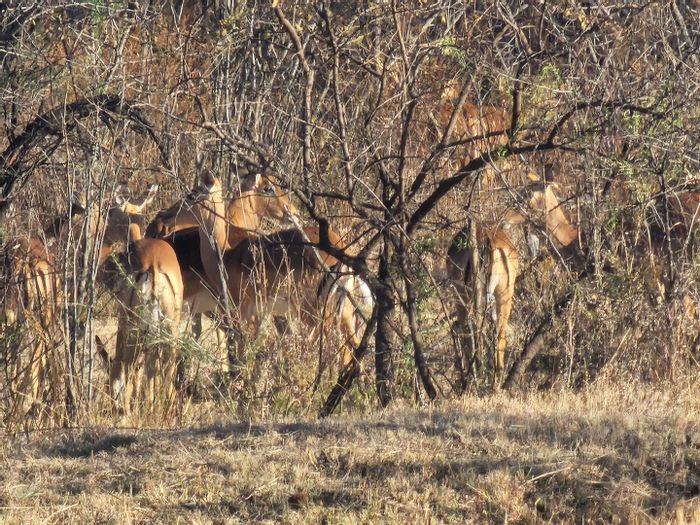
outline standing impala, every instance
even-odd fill
[[[166,242],[158,239],[142,238],[139,223],[139,215],[145,206],[151,202],[156,188],[152,187],[141,202],[118,196],[116,206],[109,211],[100,256],[100,281],[113,291],[120,304],[119,325],[115,357],[110,368],[110,389],[113,398],[118,404],[123,397],[123,410],[128,415],[133,400],[140,395],[141,366],[145,369],[146,380],[145,391],[147,404],[161,402],[166,409],[173,403],[175,394],[176,341],[183,298],[183,283],[179,265],[173,248]],[[125,249],[117,250],[123,241],[128,241]]]
[[[54,343],[55,331],[55,309],[57,301],[57,278],[52,258],[46,247],[39,239],[32,237],[19,237],[7,243],[2,252],[4,261],[2,278],[3,326],[7,346],[5,359],[11,374],[12,405],[8,412],[8,421],[24,417],[33,408],[41,404],[47,386],[51,397],[56,397],[58,390],[58,362]],[[50,374],[50,383],[46,386],[46,378]],[[28,352],[23,352],[23,346],[28,347]]]
[[[216,314],[219,306],[212,287],[208,285],[200,252],[200,236],[198,217],[183,198],[166,209],[159,212],[146,230],[147,236],[161,238],[170,244],[174,249],[182,271],[184,290],[184,300],[189,306],[189,315]],[[246,237],[256,235],[260,230],[262,222],[265,218],[285,220],[288,210],[296,214],[296,209],[291,202],[288,194],[265,178],[256,175],[252,184],[244,184],[250,188],[228,202],[226,213],[227,232],[226,237],[226,249],[233,248]],[[226,334],[218,324],[216,329],[217,345],[217,357],[221,358],[225,373],[228,367],[226,356]]]
[[[186,197],[182,204],[199,226],[199,247],[203,268],[209,284],[216,294],[228,293],[244,326],[256,330],[264,315],[285,316],[290,313],[299,313],[301,319],[315,332],[316,325],[336,323],[353,346],[359,343],[358,328],[355,309],[345,294],[355,286],[337,286],[333,276],[326,273],[320,260],[333,265],[335,260],[327,254],[315,252],[315,248],[308,245],[307,238],[317,238],[319,234],[308,234],[296,229],[283,230],[267,236],[242,235],[239,229],[227,223],[227,212],[219,179],[205,173],[200,180],[201,184]],[[356,275],[340,277],[347,281],[350,277],[360,290],[360,301],[364,305],[368,300],[364,292],[367,287]],[[161,215],[164,227],[173,227],[177,222],[177,217]],[[231,250],[228,238],[244,238]],[[346,347],[342,358],[346,364],[352,357]],[[220,262],[224,271],[220,272]]]
[[[528,220],[537,220],[537,214],[544,214],[544,229],[557,250],[573,248],[578,236],[578,230],[572,226],[563,211],[551,185],[545,180],[543,188],[532,192],[529,202],[530,213],[526,216],[514,210],[509,210],[501,222],[494,225],[477,225],[475,235],[478,247],[485,249],[484,265],[486,273],[484,282],[487,307],[493,308],[493,314],[496,325],[496,369],[501,372],[504,368],[507,328],[512,306],[515,285],[518,274],[522,248],[526,239],[531,256],[535,255],[537,243],[533,237],[524,238],[523,224]],[[457,317],[455,324],[458,333],[464,342],[466,335],[466,325],[474,293],[472,286],[474,268],[471,261],[470,233],[467,226],[454,237],[447,254],[447,265],[448,273],[457,295]]]

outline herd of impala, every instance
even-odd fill
[[[258,234],[264,217],[286,221],[298,213],[287,194],[264,177],[256,176],[243,182],[240,194],[226,202],[219,179],[205,174],[196,188],[182,200],[157,213],[142,237],[142,212],[153,200],[158,186],[152,185],[141,199],[131,199],[126,188],[120,188],[104,221],[93,219],[92,233],[102,232],[97,280],[116,297],[120,306],[115,356],[109,360],[109,392],[119,409],[128,414],[135,399],[171,406],[174,399],[179,322],[185,303],[190,314],[222,314],[228,302],[240,321],[238,334],[257,329],[263,317],[295,315],[309,327],[310,339],[316,339],[324,326],[335,325],[342,333],[346,344],[342,352],[343,363],[347,365],[362,332],[362,321],[372,309],[374,300],[367,284],[333,257],[310,246],[320,238],[318,228],[285,229],[266,236]],[[25,415],[49,397],[59,369],[53,341],[60,286],[51,250],[38,237],[18,237],[4,247],[4,328],[37,324],[31,331],[31,348],[21,360],[19,354],[7,357],[13,401],[10,416]],[[83,210],[74,211],[70,220],[59,217],[46,231],[52,235],[63,236],[67,225],[83,219]],[[217,329],[217,350],[224,353],[226,336],[221,325]],[[330,240],[339,248],[346,248],[337,232],[329,231]]]
[[[142,210],[153,201],[158,186],[152,185],[141,199],[132,199],[125,190],[119,190],[104,221],[94,219],[93,231],[103,230],[97,280],[117,297],[120,309],[115,357],[109,360],[109,389],[113,401],[126,414],[136,400],[171,406],[174,400],[179,322],[185,304],[190,315],[235,313],[238,321],[236,335],[257,331],[264,317],[294,315],[309,328],[311,342],[330,324],[342,333],[345,344],[341,352],[343,365],[350,363],[354,346],[359,344],[365,320],[373,308],[372,292],[366,282],[330,255],[312,247],[319,237],[318,227],[284,229],[267,235],[260,234],[261,223],[265,217],[287,222],[298,214],[287,193],[264,177],[256,176],[242,183],[240,194],[227,202],[220,180],[206,173],[187,197],[158,212],[141,236]],[[480,252],[485,275],[481,282],[488,306],[492,307],[496,336],[496,368],[503,370],[507,328],[522,253],[535,254],[539,242],[528,225],[533,225],[559,253],[574,257],[580,236],[563,211],[547,176],[543,180],[530,184],[525,206],[509,209],[497,223],[475,225],[475,232],[466,227],[454,237],[447,255],[447,269],[456,298],[456,332],[464,339],[473,297],[474,253]],[[4,321],[7,327],[19,323],[33,334],[30,351],[7,359],[13,400],[10,416],[25,415],[43,401],[53,402],[50,385],[59,382],[56,345],[52,343],[60,287],[51,252],[37,237],[19,237],[4,247]],[[79,208],[70,219],[62,218],[52,224],[49,234],[61,236],[67,224],[84,218]],[[217,330],[217,352],[224,357],[228,336],[221,324]],[[338,249],[347,249],[339,235],[331,230],[328,238]]]

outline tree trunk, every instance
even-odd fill
[[[395,306],[393,294],[389,282],[390,277],[389,268],[389,239],[384,238],[384,246],[380,259],[379,279],[380,283],[376,291],[377,326],[375,340],[375,352],[376,386],[380,405],[385,408],[393,399],[394,365],[393,360],[393,351],[391,341],[391,328],[388,322]]]
[[[431,401],[435,400],[437,396],[436,390],[432,382],[429,369],[425,359],[424,347],[419,333],[417,315],[415,290],[407,277],[405,281],[407,296],[406,312],[408,318],[412,341],[414,349],[414,361],[426,393]]]
[[[360,370],[360,363],[367,350],[370,336],[375,327],[377,319],[377,308],[376,305],[368,322],[362,339],[360,343],[353,353],[353,358],[351,362],[341,373],[336,384],[329,395],[319,413],[319,417],[326,417],[333,413],[342,400],[346,392],[351,388],[352,384],[359,374]]]

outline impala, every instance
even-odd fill
[[[183,276],[184,292],[184,300],[189,306],[190,315],[215,314],[218,310],[218,303],[207,282],[200,252],[200,235],[197,216],[183,199],[157,214],[146,230],[146,235],[163,239],[173,247],[177,256]],[[244,238],[259,232],[263,220],[267,218],[286,220],[287,210],[296,211],[287,194],[264,177],[256,176],[252,184],[244,183],[248,189],[232,199],[227,206],[226,217],[228,224],[226,240],[226,249],[234,247]],[[222,358],[223,368],[227,372],[226,346],[226,336],[224,330],[217,324],[216,332],[218,357]]]
[[[364,306],[371,300],[366,285],[355,275],[343,275],[346,269],[340,269],[342,286],[336,281],[337,276],[327,274],[323,269],[324,263],[333,265],[337,261],[328,255],[317,252],[308,242],[309,238],[318,238],[318,231],[310,230],[310,234],[294,229],[283,230],[267,236],[258,237],[242,233],[237,227],[227,224],[227,213],[219,180],[209,174],[201,176],[200,185],[187,196],[183,203],[199,226],[199,247],[203,266],[209,285],[217,295],[228,293],[244,326],[257,331],[261,319],[267,314],[284,317],[291,312],[298,312],[307,326],[314,329],[320,320],[324,324],[336,323],[351,344],[359,344],[359,331],[355,308],[345,295],[357,287],[360,300]],[[166,227],[173,227],[177,222],[177,217],[163,214],[161,218]],[[243,239],[231,250],[228,239],[232,237]],[[350,354],[345,347],[343,355],[344,364],[350,361]],[[224,271],[220,272],[220,260]]]
[[[508,210],[502,222],[492,225],[477,225],[475,235],[477,246],[484,250],[485,280],[481,283],[485,288],[487,307],[492,308],[496,329],[496,369],[501,372],[504,368],[507,327],[512,308],[515,284],[518,274],[523,244],[525,240],[532,257],[537,249],[537,240],[531,235],[525,235],[524,224],[538,214],[544,214],[544,229],[557,251],[573,248],[578,236],[578,230],[571,225],[563,211],[551,185],[545,177],[544,188],[533,191],[530,198],[528,217],[514,210]],[[460,338],[464,339],[466,324],[474,292],[471,285],[474,271],[471,260],[471,250],[469,224],[454,237],[447,254],[447,270],[457,296],[456,318],[455,325]]]
[[[42,402],[47,372],[51,374],[52,392],[58,387],[58,364],[55,359],[53,344],[56,297],[58,287],[52,258],[45,246],[39,239],[31,237],[21,237],[7,243],[4,248],[3,307],[6,339],[9,343],[7,362],[12,370],[11,388],[14,400],[8,418],[23,416],[34,406]],[[20,356],[23,342],[29,349],[26,363]],[[32,336],[31,342],[27,336],[29,332]]]
[[[700,221],[700,192],[690,187],[680,187],[666,197],[667,210],[663,208],[663,201],[656,203],[655,216],[663,218],[662,222],[669,221],[667,225],[659,224],[658,219],[652,221],[646,237],[642,243],[644,254],[648,257],[650,269],[646,277],[649,288],[655,291],[654,295],[657,301],[668,301],[672,299],[674,286],[672,280],[677,273],[670,264],[669,255],[677,253],[686,253],[690,260],[694,259],[697,240],[697,226]],[[690,320],[697,317],[697,288],[692,286],[682,294],[681,301],[685,313]]]
[[[177,258],[173,249],[167,242],[158,239],[142,238],[138,217],[144,207],[152,201],[155,190],[152,186],[145,198],[139,201],[117,196],[117,205],[109,210],[100,255],[100,281],[113,291],[120,304],[119,325],[115,357],[110,368],[110,390],[114,401],[118,404],[123,397],[123,411],[128,415],[132,401],[140,394],[141,366],[137,361],[142,353],[146,378],[145,393],[147,402],[153,403],[161,398],[166,408],[173,402],[175,394],[175,348],[183,296],[183,282]],[[124,250],[116,250],[126,239],[128,243]]]

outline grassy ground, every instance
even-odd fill
[[[270,421],[258,423],[221,423],[175,430],[137,430],[106,428],[45,433],[3,438],[0,448],[0,520],[9,523],[201,523],[258,522],[311,523],[484,523],[578,523],[693,522],[700,519],[700,393],[696,387],[661,389],[629,386],[592,388],[581,393],[534,394],[515,399],[500,395],[484,398],[471,397],[425,409],[398,404],[389,410],[365,416],[340,416],[321,421]]]

